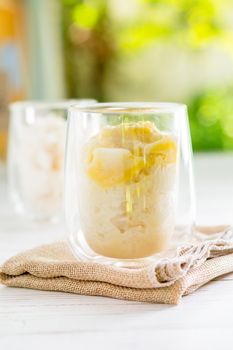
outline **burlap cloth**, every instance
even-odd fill
[[[172,257],[164,258],[146,267],[135,269],[121,268],[94,263],[77,261],[66,242],[59,242],[38,247],[13,257],[4,263],[0,270],[0,282],[6,286],[75,293],[89,295],[104,296],[121,299],[157,303],[178,304],[183,296],[189,294],[216,277],[233,271],[233,229],[229,227],[222,232],[202,237],[194,243],[178,248]]]

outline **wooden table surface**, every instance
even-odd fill
[[[195,349],[199,346],[208,349],[233,349],[233,304],[233,274],[218,279],[204,286],[190,296],[184,297],[179,306],[158,305],[110,299],[111,298],[83,296],[61,293],[0,287],[0,349],[20,349],[64,349],[65,345],[77,349],[136,349],[154,349],[158,350],[169,349]],[[208,224],[229,223],[233,217],[233,155],[202,154],[195,157],[195,170],[198,200],[197,201],[198,210],[197,214],[198,222],[202,224]],[[14,215],[6,199],[6,187],[3,180],[0,187],[0,263],[12,255],[22,250],[57,239],[65,234],[65,225],[38,224],[26,221]]]

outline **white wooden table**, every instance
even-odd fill
[[[70,346],[76,349],[159,349],[196,349],[198,345],[202,349],[224,349],[233,349],[233,274],[212,282],[203,287],[193,294],[183,298],[182,303],[178,306],[157,305],[117,300],[101,297],[82,296],[70,294],[11,288],[0,287],[0,349],[15,349],[19,350],[32,349],[63,349]],[[233,210],[233,155],[203,155],[195,156],[195,168],[198,198],[198,221],[203,224],[229,223],[231,219]],[[6,200],[5,187],[3,181],[0,190],[0,263],[12,255],[22,250],[60,238],[65,232],[65,225],[55,225],[29,223],[15,216]]]

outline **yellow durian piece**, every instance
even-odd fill
[[[152,122],[139,122],[119,125],[105,128],[96,136],[92,140],[88,145],[86,161],[87,165],[87,172],[90,178],[103,187],[111,187],[120,184],[139,181],[142,175],[147,175],[151,172],[153,167],[157,165],[164,165],[176,162],[177,147],[176,142],[172,137],[159,131]]]
[[[119,148],[98,148],[93,151],[93,157],[87,168],[87,172],[89,176],[99,184],[106,188],[115,185],[127,182],[134,179],[138,174],[143,167],[143,161],[141,158],[132,156],[132,154],[127,150]]]
[[[145,122],[131,123],[119,124],[121,125],[107,127],[102,130],[99,136],[99,142],[103,145],[122,146],[126,143],[131,142],[131,146],[136,140],[143,143],[149,143],[153,142],[161,137],[161,133],[159,131],[152,122],[147,121]]]
[[[148,155],[151,156],[155,159],[155,163],[156,162],[156,158],[159,157],[163,160],[163,162],[167,164],[176,162],[177,150],[176,142],[171,137],[166,135],[164,137],[157,141],[152,144],[147,145],[145,149],[147,157]]]

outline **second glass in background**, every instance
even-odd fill
[[[95,103],[95,100],[85,100],[69,100],[49,102],[45,101],[31,101],[17,102],[10,105],[10,121],[8,155],[8,182],[10,198],[16,211],[33,219],[49,219],[59,217],[61,213],[63,197],[63,176],[65,144],[67,110],[72,104],[87,105]]]

